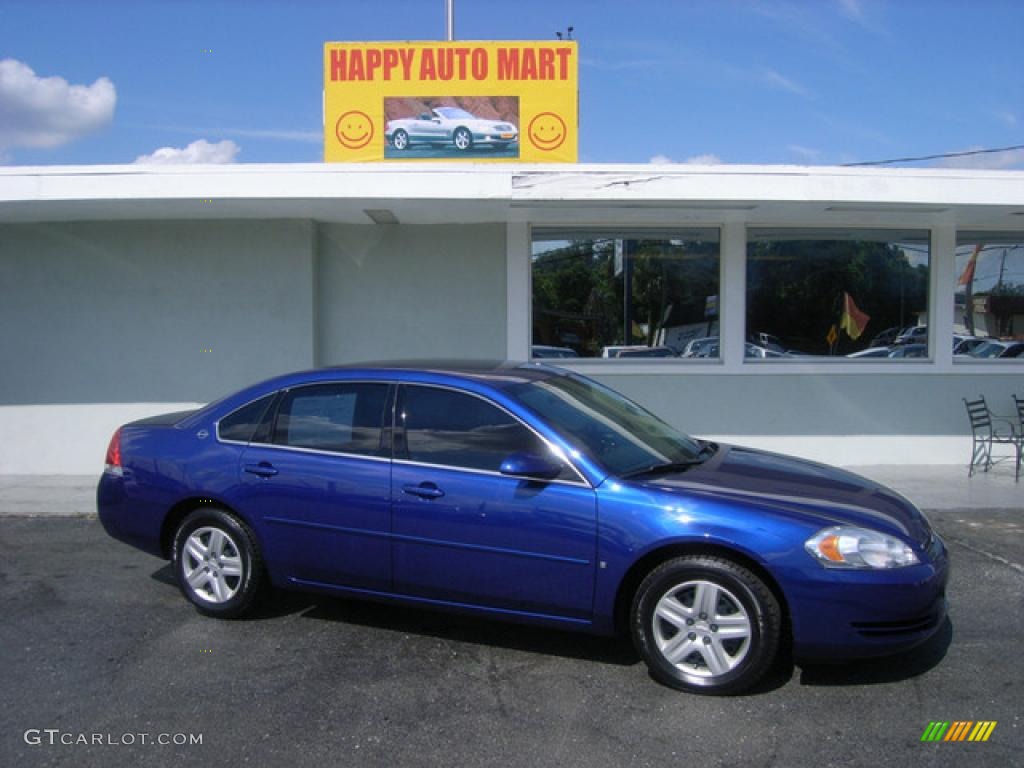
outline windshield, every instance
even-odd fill
[[[678,431],[641,407],[610,389],[594,382],[574,375],[565,375],[523,384],[513,390],[512,394],[539,416],[569,442],[575,445],[612,474],[622,476],[661,464],[683,464],[692,462],[700,456],[702,447],[698,441]]]
[[[448,119],[475,119],[475,116],[462,109],[451,107],[442,107],[435,110],[439,114]]]

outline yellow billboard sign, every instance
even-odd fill
[[[524,42],[457,42],[326,43],[324,49],[324,160],[328,162],[356,162],[390,160],[443,160],[555,162],[576,162],[578,151],[578,51],[576,41]]]

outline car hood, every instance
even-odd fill
[[[764,451],[720,444],[715,455],[702,464],[682,472],[651,477],[644,484],[675,492],[688,491],[704,495],[711,494],[724,500],[749,504],[821,519],[823,524],[849,524],[884,530],[894,529],[925,548],[931,537],[931,529],[926,519],[913,504],[891,489],[853,473],[818,463]]]

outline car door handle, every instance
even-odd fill
[[[278,470],[276,469],[268,462],[263,461],[256,464],[246,464],[244,467],[245,472],[257,475],[266,478],[278,474]]]
[[[434,499],[442,497],[446,494],[439,488],[435,484],[428,482],[417,485],[409,484],[403,486],[404,493],[420,497],[426,499]]]

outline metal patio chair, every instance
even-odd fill
[[[1009,420],[997,418],[994,420],[983,395],[976,400],[964,400],[972,430],[972,453],[969,469],[969,477],[973,475],[979,464],[986,473],[993,464],[992,451],[993,444],[1013,445],[1015,464],[1015,481],[1019,481],[1024,435]],[[1018,410],[1018,420],[1023,415],[1024,401],[1019,401],[1013,396]],[[998,428],[995,422],[1000,422]]]

